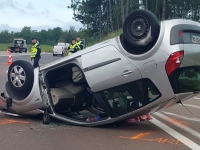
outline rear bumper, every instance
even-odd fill
[[[53,51],[53,54],[59,54],[57,55],[62,54],[63,54],[63,52],[57,51]]]

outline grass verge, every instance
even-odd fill
[[[122,29],[119,30],[114,32],[113,32],[102,38],[102,40],[95,41],[89,42],[87,43],[87,47],[92,46],[93,45],[104,41],[118,36],[122,33]]]

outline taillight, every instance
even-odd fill
[[[168,59],[165,67],[167,74],[168,75],[169,75],[178,68],[179,68],[180,65],[183,59],[184,55],[184,51],[180,51],[176,52],[170,55]]]
[[[182,37],[183,36],[183,32],[181,30],[178,34],[179,37]]]

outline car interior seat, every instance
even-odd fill
[[[74,66],[73,68],[72,66],[72,81],[75,83],[82,83],[86,81],[84,75],[82,71],[78,66]]]
[[[82,71],[79,67],[75,66],[76,67],[72,67],[72,81],[74,82],[68,81],[63,81],[56,83],[55,88],[52,88],[51,90],[51,94],[53,101],[54,105],[58,104],[61,101],[68,101],[74,99],[77,94],[82,92],[84,90],[84,86],[80,84],[86,81]]]
[[[112,104],[111,108],[112,107],[115,111],[127,111],[128,106],[127,102],[127,98],[124,96],[120,96],[122,97],[119,97],[117,101],[113,101]]]

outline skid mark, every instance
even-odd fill
[[[29,122],[20,121],[11,119],[2,119],[4,120],[0,120],[0,125],[11,124],[19,123],[20,124],[28,124]]]
[[[171,122],[182,125],[189,126],[189,123],[178,120],[171,118],[169,118],[168,121]]]

